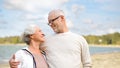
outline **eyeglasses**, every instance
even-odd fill
[[[61,16],[59,16],[49,21],[48,25],[53,25],[51,24]]]

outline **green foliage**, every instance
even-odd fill
[[[19,36],[11,36],[9,37],[4,37],[0,38],[0,44],[13,44],[22,43],[22,41],[21,41]]]
[[[120,33],[116,32],[117,33],[109,34],[108,34],[100,36],[91,35],[85,36],[86,39],[89,44],[107,44],[107,45],[111,44],[116,45],[120,45]]]
[[[116,32],[117,33],[103,35],[102,36],[98,36],[92,35],[84,36],[89,44],[104,44],[107,45],[105,44],[110,45],[108,44],[112,45],[110,44],[115,45],[120,45],[120,33]],[[8,37],[0,38],[0,44],[11,44],[24,43],[21,41],[19,36],[12,36]]]

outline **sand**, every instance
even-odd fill
[[[120,68],[120,51],[119,53],[115,53],[101,54],[97,54],[90,56],[92,57],[93,67],[91,68]],[[1,65],[0,63],[0,68],[10,68],[8,63],[2,63]]]
[[[93,66],[92,68],[120,68],[120,51],[119,53],[115,53],[103,54],[97,54],[92,56]]]
[[[0,63],[0,68],[10,68],[10,67],[8,63]]]

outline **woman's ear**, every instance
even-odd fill
[[[30,35],[30,39],[33,39],[33,35]]]

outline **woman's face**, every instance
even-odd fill
[[[36,31],[35,32],[32,36],[33,36],[32,39],[36,41],[44,42],[45,40],[43,32],[41,31],[39,27],[35,27]]]

